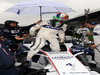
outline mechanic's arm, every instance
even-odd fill
[[[100,42],[99,44],[95,44],[91,45],[92,48],[96,48],[96,47],[100,46]]]
[[[26,38],[17,36],[14,38],[17,40],[24,40]]]
[[[27,30],[28,32],[31,27],[37,25],[35,24],[39,24],[43,21],[41,20],[38,21],[32,24],[31,25],[19,27],[23,30]]]

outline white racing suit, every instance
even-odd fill
[[[52,25],[45,25],[39,27],[41,28],[38,27],[40,26],[35,26],[37,27],[35,28],[34,27],[30,29],[34,32],[34,33],[31,32],[31,35],[34,34],[35,32],[36,28],[41,30],[39,30],[36,36],[36,41],[34,45],[33,45],[28,53],[27,59],[31,59],[31,57],[41,50],[42,47],[45,46],[46,40],[48,40],[50,44],[50,47],[52,51],[58,51],[56,52],[60,51],[60,47],[59,43],[58,38],[60,38],[60,42],[64,42],[65,35],[64,31],[66,30],[66,26],[68,26],[64,24],[63,26],[59,28],[51,26]],[[58,37],[57,35],[58,33]]]
[[[100,52],[99,51],[100,51],[100,25],[99,24],[95,26],[93,31],[94,34],[93,37],[94,38],[94,43],[95,43],[95,45],[97,45],[96,49],[94,49],[94,53],[95,53],[95,60],[97,64],[97,67],[99,67],[100,68]],[[97,50],[97,49],[99,49]],[[99,50],[99,51],[98,51]]]
[[[87,28],[79,28],[76,33],[81,34],[82,34],[82,36],[81,41],[87,43],[89,43],[89,39],[88,38],[87,33],[90,33],[90,30]]]

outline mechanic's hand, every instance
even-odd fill
[[[15,39],[18,40],[24,40],[24,38],[22,37],[16,36]]]
[[[90,46],[93,48],[95,48],[98,47],[94,44]]]

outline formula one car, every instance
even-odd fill
[[[82,62],[77,59],[76,56],[73,55],[70,49],[70,47],[73,45],[70,43],[66,43],[63,45],[61,45],[61,50],[63,51],[57,52],[52,52],[49,46],[47,45],[40,50],[40,52],[34,56],[33,57],[31,62],[30,60],[30,66],[29,63],[26,71],[24,74],[25,75],[100,75],[98,72],[94,71],[92,71],[89,67],[89,66],[82,64]],[[28,50],[30,48],[30,44],[24,44],[24,47],[27,47]],[[22,52],[26,53],[29,51],[26,50]]]

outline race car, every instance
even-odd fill
[[[43,47],[40,51],[39,53],[32,57],[32,61],[30,61],[30,65],[31,64],[30,66],[29,64],[27,69],[31,71],[29,71],[24,73],[24,75],[100,75],[98,72],[94,71],[93,71],[88,67],[90,66],[82,65],[84,64],[75,57],[77,56],[74,56],[71,52],[70,47],[73,45],[70,43],[66,43],[62,45],[61,46],[62,51],[58,52],[52,52],[49,46],[50,45],[45,45],[45,47]],[[29,49],[31,45],[32,44],[25,44],[23,45]],[[25,53],[28,51],[24,51]]]

